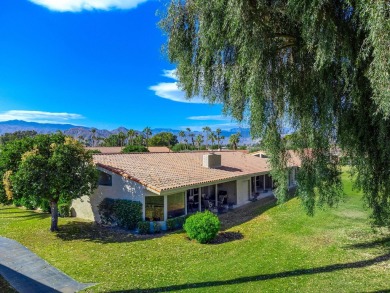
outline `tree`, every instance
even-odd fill
[[[95,146],[96,136],[97,129],[96,128],[92,128],[91,131],[92,135],[91,137],[92,143],[92,147],[93,147]]]
[[[248,117],[253,138],[260,138],[270,157],[272,176],[278,181],[277,196],[281,201],[287,197],[287,184],[286,174],[289,155],[281,135],[285,126],[298,133],[293,142],[302,161],[298,178],[299,186],[298,194],[302,200],[309,214],[313,214],[316,206],[335,206],[342,196],[340,168],[330,154],[330,147],[336,142],[351,158],[352,170],[356,172],[356,186],[363,190],[365,201],[371,209],[374,223],[390,225],[390,147],[386,144],[390,139],[390,89],[389,85],[390,63],[390,36],[389,5],[387,0],[367,1],[336,1],[332,0],[316,1],[287,0],[279,1],[248,1],[226,0],[206,1],[196,0],[180,1],[172,0],[161,26],[168,36],[167,53],[169,60],[177,66],[176,74],[187,97],[202,96],[213,102],[223,104],[224,112],[240,121]]]
[[[215,149],[214,148],[214,144],[216,140],[216,134],[212,132],[210,132],[208,136],[208,138],[211,142],[211,150]]]
[[[178,143],[177,136],[169,132],[160,132],[152,137],[149,142],[151,146],[165,146],[170,147]]]
[[[211,134],[211,128],[207,126],[203,127],[202,129],[205,133],[204,137],[206,142],[206,147],[208,150],[208,140],[210,139],[209,134],[210,132]]]
[[[0,145],[3,144],[5,144],[11,141],[18,140],[16,139],[21,139],[25,137],[33,137],[37,135],[37,132],[33,130],[34,131],[18,131],[11,133],[6,133],[0,136]]]
[[[178,134],[181,140],[181,143],[183,143],[183,139],[185,138],[185,132],[183,131],[179,131],[179,133]]]
[[[232,134],[229,139],[229,143],[230,143],[233,150],[237,150],[238,144],[240,140],[240,133],[235,133],[237,134]]]
[[[134,138],[136,135],[136,131],[133,129],[129,129],[127,133],[128,137],[128,143],[131,145],[135,144],[134,143]]]
[[[218,145],[218,149],[221,149],[221,145],[220,143],[222,139],[223,141],[224,137],[222,136],[221,135],[222,132],[220,128],[217,128],[216,131],[216,140]]]
[[[11,144],[5,152],[6,155],[13,154],[15,160],[14,165],[10,164],[6,166],[11,175],[8,176],[13,198],[30,197],[47,199],[50,202],[52,219],[50,231],[54,231],[58,230],[58,202],[60,199],[69,201],[82,196],[91,194],[97,185],[98,173],[93,163],[91,154],[86,151],[82,145],[71,137],[67,137],[62,134],[55,134],[51,135],[39,135],[30,140],[21,143]],[[21,151],[20,146],[27,147]]]
[[[198,150],[200,150],[203,142],[204,142],[203,137],[201,134],[198,134],[196,137],[196,142],[198,146]]]
[[[146,147],[148,147],[148,144],[149,138],[152,134],[151,128],[150,127],[146,127],[143,131],[145,138]]]
[[[126,137],[125,133],[121,131],[121,132],[118,133],[118,137],[120,144],[119,146],[122,147],[124,146],[124,142],[126,138]]]

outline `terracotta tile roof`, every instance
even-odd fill
[[[156,147],[148,147],[149,152],[170,152],[170,149],[168,147],[162,146],[158,146]]]
[[[264,173],[270,170],[266,159],[256,157],[244,154],[241,152],[215,152],[221,155],[221,167],[215,168],[207,168],[202,166],[204,154],[208,154],[208,152],[194,152],[178,153],[173,152],[169,153],[142,153],[116,154],[106,155],[102,154],[94,155],[94,162],[99,166],[127,178],[140,183],[156,193],[161,194],[167,191],[186,187],[191,188],[191,186],[213,184],[247,175],[254,175]]]

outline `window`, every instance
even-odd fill
[[[172,218],[184,215],[185,213],[185,207],[184,194],[182,193],[178,193],[176,194],[168,195],[167,199],[168,203],[168,218]]]
[[[145,220],[148,221],[164,221],[164,197],[162,196],[146,196],[145,199]]]
[[[112,186],[112,177],[111,175],[101,171],[99,171],[99,185],[108,186]]]

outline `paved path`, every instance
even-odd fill
[[[4,237],[0,237],[0,274],[20,293],[46,293],[61,292],[65,293],[76,292],[91,286],[95,284],[86,284],[80,283],[71,278],[52,266],[25,247],[13,240]]]

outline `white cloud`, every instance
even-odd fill
[[[178,88],[178,86],[177,82],[168,83],[164,82],[149,87],[150,90],[154,91],[157,96],[177,102],[188,103],[208,103],[208,102],[199,97],[194,97],[190,99],[187,99],[184,92]]]
[[[84,117],[79,114],[70,113],[50,112],[39,111],[17,110],[12,110],[0,113],[0,121],[17,120],[21,120],[29,122],[48,123],[67,123],[71,120],[83,119]]]
[[[220,115],[209,115],[205,116],[191,116],[186,118],[190,120],[207,121],[227,121],[231,120],[231,118],[226,116]]]
[[[146,0],[29,0],[29,1],[47,8],[54,11],[65,12],[79,12],[83,10],[101,10],[124,9],[130,9],[135,8],[138,4],[148,1]]]
[[[163,76],[169,78],[176,80],[178,80],[176,73],[178,71],[175,69],[171,70],[163,70]]]

